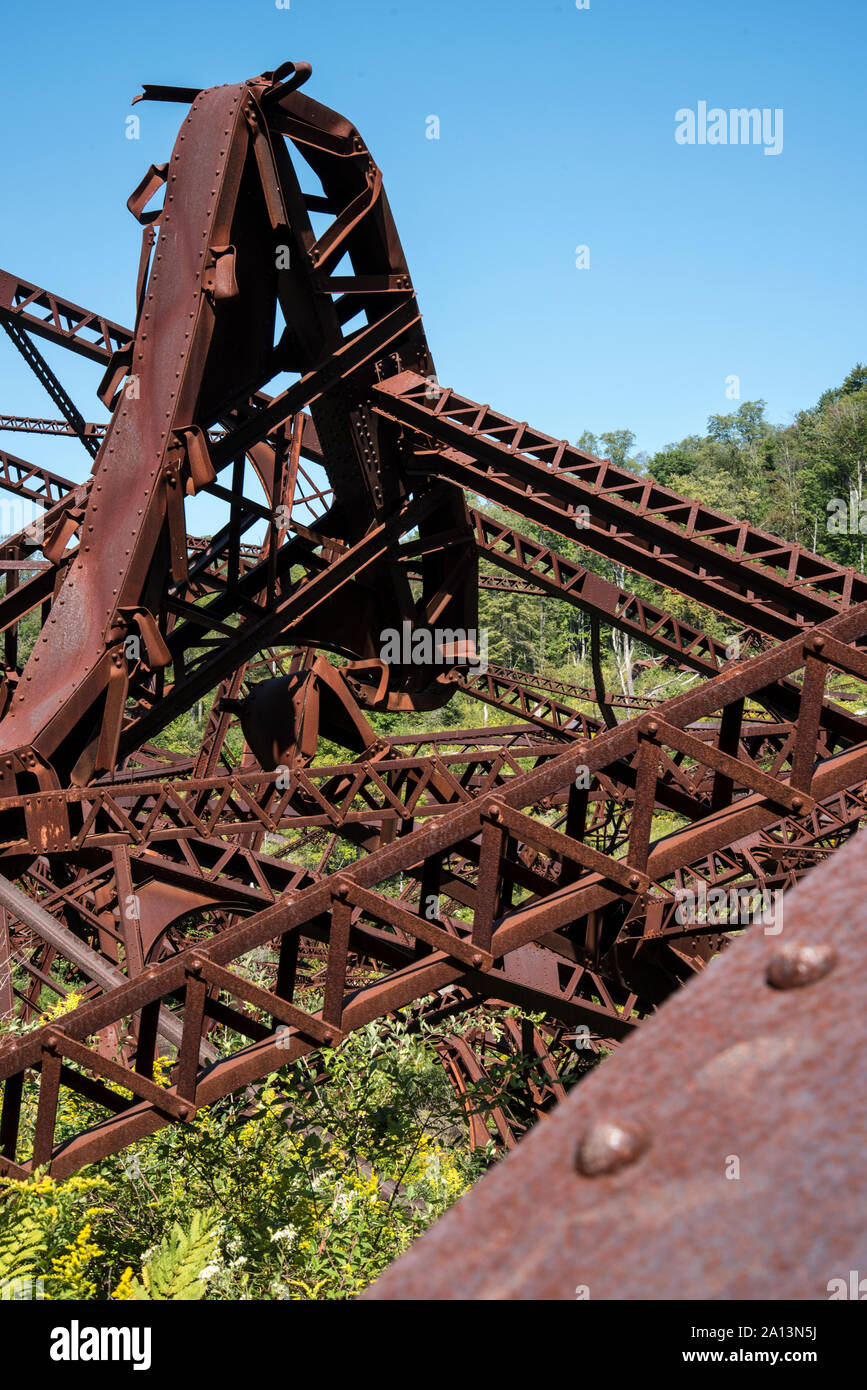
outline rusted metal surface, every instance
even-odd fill
[[[76,353],[105,365],[114,351],[126,346],[131,336],[128,330],[106,318],[95,314],[53,293],[4,271],[0,271],[0,318],[5,323],[17,323],[23,329],[53,343],[59,342]]]
[[[487,1074],[498,1048],[534,1064],[525,1095],[471,1118],[471,1141],[508,1146],[564,1098],[563,1076],[579,1034],[592,1054],[618,1046],[729,942],[731,924],[710,914],[682,921],[679,896],[729,888],[786,891],[855,835],[866,809],[867,727],[849,687],[867,681],[867,579],[440,388],[379,169],[351,123],[301,92],[310,68],[292,63],[245,82],[200,92],[146,89],[146,97],[189,104],[170,162],[147,172],[128,204],[143,229],[135,327],[127,328],[28,281],[0,272],[0,322],[60,410],[61,421],[0,414],[0,429],[74,435],[96,460],[84,484],[3,453],[0,485],[43,511],[0,546],[0,630],[4,635],[0,759],[0,1014],[38,1023],[45,991],[77,979],[86,1001],[60,1021],[0,1046],[2,1171],[69,1173],[360,1026],[403,1010],[436,1018],[482,1004],[504,1022],[439,1041],[443,1064],[459,1096]],[[485,587],[573,604],[590,618],[594,689],[478,660],[478,595]],[[479,509],[480,497],[725,616],[734,632],[726,643]],[[597,656],[601,622],[698,680],[687,693],[665,700],[605,691]],[[373,714],[439,711],[458,692],[515,716],[510,725],[379,736]],[[33,344],[33,335],[100,365],[107,426],[87,422]],[[165,726],[203,700],[213,700],[201,747],[181,755],[158,747]],[[56,1106],[63,1087],[79,1091],[102,1117],[59,1145]],[[325,1001],[315,1016],[302,1006],[295,966],[302,943],[320,954]],[[189,535],[186,501],[199,493],[226,504],[228,520],[213,537]],[[447,648],[383,658],[384,629],[415,637],[450,631]],[[150,1077],[168,1025],[175,1055],[172,1089],[156,1093]],[[251,949],[270,952],[266,986],[246,980],[243,959]],[[23,1080],[39,1094],[35,1133],[20,1130]],[[20,630],[25,617],[41,629],[25,660]],[[514,1023],[510,1007],[544,1017],[538,1027]],[[219,1058],[205,1035],[229,1029]]]
[[[867,856],[860,836],[786,897],[782,934],[768,937],[756,926],[612,1055],[368,1291],[368,1299],[547,1300],[828,1300],[830,1282],[863,1267],[867,1234],[867,1135],[863,1054],[865,1045],[863,904],[867,890]]]
[[[676,493],[663,486],[557,440],[445,388],[433,395],[427,381],[407,370],[376,385],[374,411],[409,426],[419,437],[415,464],[419,470],[451,480],[563,534],[578,535],[581,543],[625,564],[630,569],[698,599],[717,611],[775,637],[786,636],[802,625],[862,601],[867,594],[867,579],[835,562]],[[586,520],[576,508],[587,507]]]
[[[20,432],[47,435],[74,435],[78,432],[67,421],[47,418],[0,414],[0,431]],[[85,422],[84,432],[98,438],[104,437],[106,426],[92,422]]]

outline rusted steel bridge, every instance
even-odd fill
[[[141,99],[178,102],[186,111],[170,161],[149,169],[128,202],[143,231],[134,327],[125,327],[7,272],[0,272],[0,325],[53,399],[55,418],[0,416],[0,430],[77,437],[93,465],[83,485],[2,452],[0,486],[41,510],[39,519],[1,542],[3,662],[0,713],[0,1017],[37,1025],[47,1002],[76,990],[84,1001],[51,1024],[18,1028],[0,1048],[0,1173],[19,1178],[44,1165],[65,1176],[365,1025],[411,1009],[434,1025],[485,1005],[503,1025],[440,1038],[441,1058],[460,1096],[481,1080],[497,1047],[537,1064],[524,1098],[469,1117],[473,1142],[512,1145],[535,1118],[562,1102],[578,1035],[596,1052],[642,1036],[643,1021],[730,943],[732,924],[708,912],[683,919],[681,901],[716,889],[784,892],[855,835],[867,810],[867,731],[859,685],[867,679],[867,577],[552,437],[440,384],[379,170],[354,126],[304,93],[310,66],[290,63],[243,83],[205,90],[146,87]],[[572,605],[588,617],[595,640],[592,689],[485,663],[478,652],[479,592],[501,590]],[[597,656],[600,624],[695,679],[686,691],[663,701],[606,692]],[[723,619],[724,641],[515,529],[529,522]],[[382,737],[370,713],[442,710],[458,692],[511,716],[507,725]],[[98,364],[108,424],[86,421],[39,348],[46,341]],[[168,724],[216,692],[201,748],[187,756],[160,746]],[[225,505],[227,523],[206,539],[189,533],[186,509],[199,493]],[[66,1088],[89,1102],[92,1125],[58,1139],[58,1103]],[[696,987],[689,1025],[697,1040],[714,1013],[713,971]],[[310,1010],[304,959],[318,958],[322,1007]],[[39,1091],[35,1127],[21,1124],[25,1078]],[[268,981],[252,984],[244,962],[267,951]],[[155,1057],[175,1058],[168,1090],[154,1081]],[[408,638],[395,660],[382,654],[385,629]]]

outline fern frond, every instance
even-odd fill
[[[20,1216],[14,1229],[0,1235],[0,1285],[10,1281],[31,1277],[37,1274],[46,1256],[47,1245],[45,1232],[30,1215]]]
[[[176,1223],[168,1237],[164,1239],[159,1249],[143,1268],[140,1279],[132,1279],[126,1286],[124,1293],[127,1298],[139,1301],[194,1301],[202,1298],[206,1290],[206,1281],[200,1276],[216,1255],[220,1231],[219,1215],[214,1209],[195,1213],[187,1231]]]

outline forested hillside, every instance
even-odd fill
[[[815,405],[800,411],[792,425],[780,426],[767,421],[764,400],[744,401],[731,413],[710,416],[704,436],[691,435],[650,456],[634,451],[635,435],[626,427],[594,435],[585,431],[576,445],[740,519],[864,571],[867,522],[867,367],[857,364],[839,387],[825,391]],[[583,666],[587,657],[590,624],[577,609],[547,600],[529,600],[521,595],[484,592],[479,625],[488,632],[490,662],[536,673],[558,671]],[[514,522],[522,532],[645,597],[652,597],[672,612],[720,635],[726,627],[703,610],[600,558],[581,546],[523,520]],[[618,686],[629,688],[631,653],[617,634],[606,633],[607,662],[618,671]]]

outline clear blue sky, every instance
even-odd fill
[[[739,376],[742,399],[765,397],[772,420],[784,423],[865,357],[864,5],[853,0],[592,0],[584,11],[568,0],[294,0],[283,10],[271,0],[208,0],[200,5],[153,0],[143,4],[7,5],[0,70],[0,178],[4,192],[0,265],[126,323],[131,320],[140,234],[124,203],[150,162],[168,159],[183,107],[140,104],[141,139],[124,138],[130,100],[144,82],[205,86],[244,79],[290,58],[313,63],[308,93],[346,114],[361,130],[381,167],[415,283],[441,381],[558,436],[629,426],[647,452],[704,427],[707,415],[735,408],[725,395],[726,377]],[[676,110],[708,106],[783,108],[784,151],[768,157],[761,147],[680,146],[674,140]],[[55,410],[5,339],[0,337],[0,409],[46,415]],[[78,443],[4,434],[1,446],[82,478],[89,469]],[[103,418],[94,400],[97,369],[49,350],[86,417]],[[575,268],[577,245],[590,246],[590,270]],[[424,137],[429,115],[440,117],[440,140]]]

